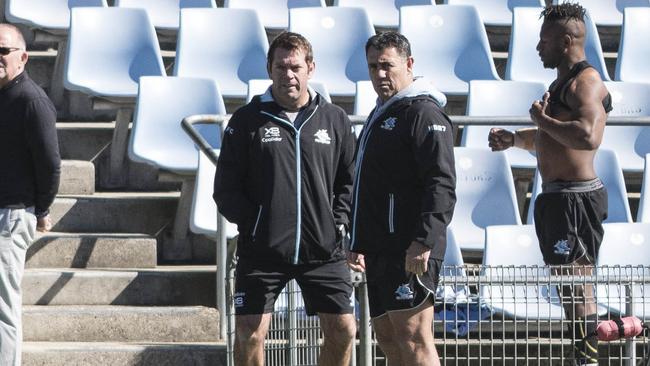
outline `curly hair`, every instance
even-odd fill
[[[544,17],[544,21],[557,21],[562,20],[566,21],[573,20],[579,21],[584,23],[584,19],[586,15],[586,11],[584,7],[577,3],[565,2],[557,5],[550,5],[545,8],[540,14],[540,18]]]

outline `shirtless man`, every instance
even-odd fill
[[[601,142],[608,113],[611,109],[611,98],[597,71],[586,62],[584,47],[586,30],[584,22],[585,10],[578,3],[565,3],[546,7],[542,14],[544,18],[537,49],[545,68],[555,68],[558,76],[540,101],[535,101],[530,108],[530,116],[536,127],[521,129],[514,132],[496,128],[489,132],[489,145],[493,151],[500,151],[514,146],[528,150],[536,150],[538,166],[543,182],[543,191],[535,201],[535,222],[537,234],[545,262],[551,265],[577,265],[571,269],[565,268],[555,273],[579,275],[591,274],[603,236],[602,222],[607,216],[607,192],[595,172],[593,162],[597,149]],[[562,286],[563,302],[567,318],[574,320],[568,327],[573,332],[575,365],[598,365],[597,340],[594,336],[582,339],[594,330],[597,324],[597,309],[593,294],[593,286]]]

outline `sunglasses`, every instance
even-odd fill
[[[12,47],[0,47],[0,55],[5,56],[9,54],[14,51],[20,50],[20,48]]]

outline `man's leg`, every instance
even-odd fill
[[[394,365],[399,366],[403,365],[401,358],[401,354],[399,346],[396,339],[391,321],[387,314],[372,319],[372,325],[376,335],[377,340],[381,349],[386,357],[389,365]]]
[[[428,299],[413,309],[388,312],[388,316],[392,325],[394,336],[400,350],[402,365],[416,366],[420,365],[425,366],[435,365],[440,365],[440,363],[434,343],[433,330],[433,303]]]
[[[237,366],[264,366],[264,341],[270,325],[271,313],[266,314],[244,315],[236,315],[235,320],[235,338],[234,359]]]
[[[349,366],[351,357],[353,343],[356,333],[356,320],[353,314],[340,314],[318,313],[324,337],[324,342],[321,348],[319,363],[320,366]]]

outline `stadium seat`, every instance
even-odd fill
[[[640,200],[637,217],[637,222],[650,222],[650,154],[647,154],[645,158],[645,166],[641,191]]]
[[[581,0],[579,3],[588,10],[595,24],[601,26],[621,26],[624,18],[623,14],[625,9],[629,7],[650,7],[650,0]],[[555,4],[574,1],[560,0],[553,0],[554,5]]]
[[[272,85],[272,80],[268,79],[256,79],[252,80],[249,80],[248,87],[248,91],[246,101],[247,103],[251,101],[254,96],[257,95],[264,94],[268,88]],[[325,84],[321,82],[310,80],[309,85],[312,89],[321,95],[326,101],[331,103],[331,98]]]
[[[511,26],[512,22],[512,12],[515,7],[544,7],[544,0],[445,0],[444,3],[451,5],[472,5],[476,7],[485,25],[500,26]]]
[[[539,39],[539,34],[543,20],[539,16],[543,8],[515,8],[513,15],[513,23],[509,47],[509,53],[505,75],[507,80],[543,82],[548,86],[556,77],[556,70],[545,69],[536,49]],[[605,82],[610,80],[603,54],[597,29],[591,18],[586,17],[586,32],[585,53],[588,62],[596,68]]]
[[[650,83],[650,66],[648,62],[650,58],[650,42],[648,42],[648,34],[650,34],[650,7],[644,8],[629,8],[625,9],[624,23],[622,28],[616,67],[616,80],[634,82]]]
[[[301,7],[326,7],[325,0],[225,0],[224,7],[228,8],[249,9],[257,11],[259,17],[264,27],[270,29],[287,29],[288,25],[288,12],[290,8]]]
[[[31,28],[38,29],[54,33],[65,35],[69,27],[70,19],[69,7],[98,6],[107,7],[106,0],[6,0],[5,9],[5,17],[9,22],[17,24],[23,24]]]
[[[471,116],[489,116],[493,117],[502,116],[528,116],[530,107],[533,101],[541,99],[547,89],[543,83],[527,82],[474,80],[469,83],[469,92],[466,115]],[[492,127],[500,127],[505,129],[514,130],[525,126],[464,126],[460,146],[487,149],[489,132]],[[505,151],[511,166],[519,168],[536,168],[537,163],[535,154],[518,148],[512,148]]]
[[[612,223],[604,225],[605,233],[597,261],[599,279],[611,278],[619,284],[601,285],[597,286],[597,299],[598,303],[608,308],[613,315],[626,315],[626,304],[629,300],[626,295],[626,288],[619,283],[630,283],[629,279],[635,276],[646,276],[650,275],[648,268],[650,264],[650,223]],[[633,293],[634,315],[646,321],[650,320],[650,284],[642,284],[638,283],[633,286]],[[617,280],[614,276],[623,276]]]
[[[215,0],[180,0],[179,5],[180,9],[187,8],[216,8],[217,6]]]
[[[179,25],[179,11],[180,9],[179,0],[115,0],[115,7],[134,8],[141,8],[146,10],[156,30],[168,33],[174,33],[178,31]]]
[[[372,22],[375,27],[390,28],[397,28],[399,24],[399,10],[402,6],[421,5],[435,5],[435,0],[334,0],[334,6],[345,7],[359,7],[363,8],[367,11]]]
[[[317,79],[326,82],[331,96],[355,96],[355,82],[362,80],[369,80],[365,51],[365,43],[374,33],[374,29],[365,10],[358,8],[348,8],[336,7],[314,8],[296,8],[290,9],[289,22],[289,30],[304,35],[311,43],[313,48]]]
[[[605,149],[599,149],[594,160],[594,166],[597,174],[603,183],[607,190],[608,196],[608,217],[604,222],[608,223],[623,222],[633,222],[629,205],[623,173],[620,166],[617,155],[614,151]],[[534,205],[536,197],[541,193],[542,189],[541,179],[537,171],[533,183],[533,189],[527,217],[527,224],[534,224]]]
[[[549,269],[545,266],[533,225],[500,225],[486,227],[485,249],[483,257],[483,264],[482,275],[489,277],[489,284],[480,286],[480,295],[493,312],[517,319],[544,320],[559,320],[565,317],[556,286],[542,283],[535,282],[538,276],[549,276]],[[505,277],[520,277],[522,284],[501,284],[500,280]]]
[[[198,167],[195,184],[190,217],[190,230],[195,233],[205,235],[212,238],[216,238],[217,234],[217,207],[212,197],[214,186],[214,180],[216,167],[202,151],[199,151],[198,163]],[[227,222],[226,227],[226,235],[228,239],[232,239],[238,235],[237,225]]]
[[[600,148],[608,149],[616,151],[622,169],[627,172],[641,172],[644,167],[645,154],[650,153],[650,126],[617,126],[609,123],[605,128],[603,139]],[[613,110],[609,113],[610,117],[615,116],[629,117],[638,116],[650,116],[650,84],[626,82],[606,82],[605,84],[612,97]]]
[[[353,114],[360,116],[368,116],[373,109],[375,108],[377,99],[377,95],[373,87],[372,82],[368,80],[358,81],[356,84],[356,88]]]
[[[216,80],[224,97],[231,98],[243,98],[247,97],[248,81],[252,79],[263,79],[268,78],[266,66],[266,55],[268,51],[268,42],[266,34],[255,11],[248,9],[218,9],[182,9],[174,70],[174,75],[188,77],[206,77]]]
[[[409,39],[414,59],[414,75],[419,76],[424,76],[433,80],[440,91],[446,94],[457,95],[467,95],[470,80],[500,80],[495,68],[487,37],[486,31],[475,7],[462,5],[438,5],[436,6],[411,6],[400,8],[400,32]]]
[[[456,193],[457,199],[453,218],[448,228],[453,230],[455,239],[461,250],[479,252],[483,250],[485,241],[485,227],[492,225],[506,225],[513,224],[520,225],[521,221],[518,209],[513,178],[508,160],[504,152],[490,152],[483,149],[456,147],[455,152],[455,158],[457,181]]]
[[[436,290],[436,298],[447,303],[451,303],[467,301],[470,295],[469,289],[465,281],[466,273],[464,266],[464,262],[461,250],[455,238],[454,229],[449,229],[447,233],[447,244],[444,258],[442,263],[443,267],[440,276],[449,276],[444,285],[441,283]]]

